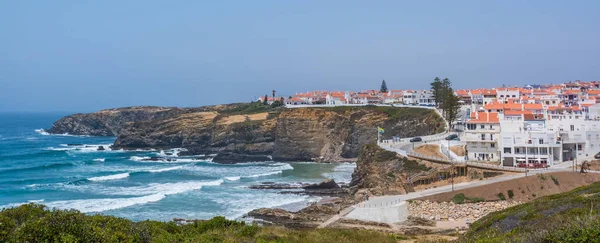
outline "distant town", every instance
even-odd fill
[[[459,136],[459,140],[465,145],[465,160],[498,162],[498,165],[520,167],[547,167],[560,162],[600,158],[600,81],[575,81],[558,84],[538,85],[528,85],[521,87],[504,87],[455,90],[454,95],[458,97],[461,108],[459,118],[450,125]],[[257,100],[266,103],[283,102],[287,107],[318,105],[388,105],[437,107],[434,90],[416,90],[388,89],[384,81],[380,90],[346,91],[313,91],[301,93],[286,97],[267,96],[262,97]]]

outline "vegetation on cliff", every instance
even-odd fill
[[[0,242],[395,242],[395,237],[389,234],[372,231],[331,229],[293,230],[280,227],[249,225],[242,222],[228,220],[222,217],[218,217],[205,221],[197,221],[183,225],[170,222],[147,221],[137,222],[111,216],[93,215],[86,215],[74,210],[49,210],[42,205],[29,204],[14,208],[5,209],[0,212]]]
[[[374,106],[354,107],[304,108],[291,109],[254,102],[249,104],[220,105],[163,119],[134,122],[123,126],[113,147],[127,149],[150,148],[160,149],[179,147],[185,148],[192,154],[218,154],[215,162],[233,162],[257,160],[304,161],[316,160],[333,162],[340,161],[352,161],[357,157],[361,147],[368,143],[376,142],[377,136],[377,127],[386,128],[386,137],[399,136],[416,136],[436,133],[444,128],[443,121],[433,110],[418,108],[378,107]]]
[[[583,186],[568,192],[539,198],[533,201],[490,214],[475,222],[471,225],[470,229],[461,241],[468,242],[600,242],[600,181],[587,186]]]
[[[352,175],[352,180],[350,185],[358,195],[361,190],[367,190],[373,195],[400,194],[406,193],[403,183],[407,175],[418,173],[431,169],[413,160],[408,159],[405,157],[399,157],[396,153],[385,150],[374,144],[369,144],[364,146],[356,163],[357,167]]]

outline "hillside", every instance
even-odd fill
[[[55,210],[49,210],[41,205],[29,204],[14,208],[5,209],[0,212],[0,242],[145,242],[305,242],[396,242],[394,235],[372,231],[357,230],[324,229],[302,230],[294,230],[281,227],[248,225],[242,222],[231,221],[221,217],[216,217],[210,220],[192,222],[182,225],[171,222],[148,221],[136,222],[111,216],[93,215],[86,215],[77,211]]]
[[[588,186],[583,186],[568,192],[544,197],[513,207],[500,211],[492,213],[473,223],[467,233],[460,241],[465,242],[600,242],[600,182],[596,182]]]
[[[113,146],[117,150],[186,148],[188,154],[218,154],[214,161],[226,163],[263,160],[292,161],[326,161],[330,162],[355,160],[362,146],[377,140],[377,127],[386,128],[385,136],[417,136],[435,133],[443,129],[441,118],[432,110],[417,108],[402,108],[369,106],[361,107],[309,108],[288,109],[281,107],[273,107],[256,103],[236,104],[183,109],[148,107],[144,113],[137,108],[133,111],[129,108],[109,110],[88,114],[79,114],[63,118],[54,124],[50,132],[90,135],[115,135],[117,138]]]

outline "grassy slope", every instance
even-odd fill
[[[533,201],[490,214],[472,224],[469,231],[462,240],[466,242],[600,242],[600,181],[587,186],[580,187],[569,192],[543,197]]]
[[[172,222],[145,221],[135,222],[126,219],[109,216],[95,215],[86,215],[74,210],[48,210],[43,205],[28,204],[15,208],[5,209],[0,212],[0,242],[395,242],[395,236],[384,233],[361,230],[322,229],[310,230],[294,230],[277,227],[261,227],[228,220],[222,217],[216,217],[208,221],[198,222],[185,225],[178,225]]]

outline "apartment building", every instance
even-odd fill
[[[481,111],[477,112],[471,112],[470,118],[466,123],[466,129],[462,139],[466,142],[466,150],[467,160],[494,161],[499,161],[500,157],[500,153],[498,151],[499,144],[498,143],[498,139],[501,130],[500,127],[499,117],[497,112],[490,112]]]

